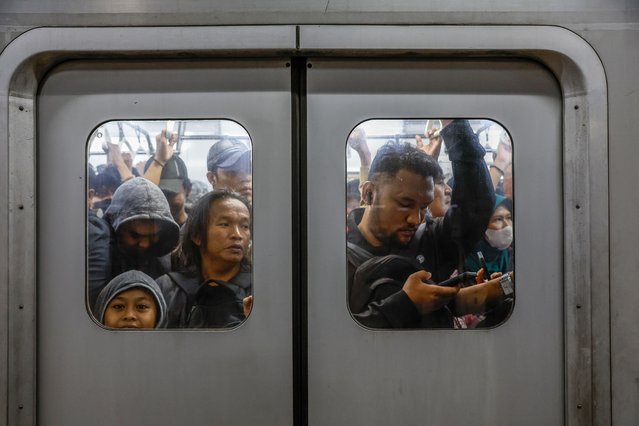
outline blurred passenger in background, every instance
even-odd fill
[[[434,187],[434,197],[433,202],[430,203],[428,207],[428,212],[431,218],[437,218],[444,217],[451,205],[452,193],[452,189],[446,182],[443,173],[441,173],[435,178]]]
[[[207,156],[207,178],[209,182],[214,190],[225,189],[238,193],[242,195],[251,202],[252,200],[252,154],[250,149],[241,141],[234,139],[223,139],[211,146]]]
[[[346,189],[346,212],[348,216],[353,209],[360,207],[361,198],[361,194],[359,189],[360,183],[360,179],[354,179],[347,182]]]
[[[504,273],[512,271],[511,254],[511,246],[513,238],[512,201],[500,195],[496,195],[495,209],[489,221],[488,226],[482,239],[478,243],[466,259],[466,269],[470,271],[478,271],[482,266],[477,253],[481,252],[486,262],[488,274],[499,272]]]
[[[348,146],[352,148],[357,153],[360,160],[360,164],[359,181],[360,187],[357,192],[361,192],[361,186],[366,180],[367,182],[371,163],[371,154],[367,142],[367,137],[364,129],[360,127],[356,127],[349,135],[347,142]]]
[[[175,153],[173,148],[177,141],[177,136],[172,133],[170,141],[166,137],[166,130],[162,130],[162,132],[156,136],[156,151],[153,157],[149,158],[146,163],[144,169],[144,177],[158,186],[164,194],[169,204],[172,216],[176,223],[181,226],[186,222],[188,215],[185,209],[185,202],[191,191],[191,182],[188,177],[188,173],[186,165],[182,159]]]
[[[512,173],[509,174],[510,182],[506,183],[506,174],[509,169],[511,172],[512,156],[512,143],[509,135],[506,131],[502,131],[500,135],[500,140],[496,150],[494,153],[493,162],[489,168],[492,182],[496,193],[500,195],[506,195],[507,197],[512,199]],[[510,185],[510,196],[505,194],[505,187]]]

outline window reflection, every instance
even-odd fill
[[[101,125],[89,136],[88,149],[87,235],[88,279],[87,289],[89,309],[98,322],[110,328],[225,328],[237,326],[249,315],[252,305],[251,247],[252,199],[252,144],[247,132],[241,125],[229,120],[191,120],[155,121],[113,121]]]
[[[512,310],[514,293],[513,256],[512,147],[509,134],[497,123],[489,120],[443,119],[371,120],[362,123],[350,133],[347,143],[347,240],[349,308],[354,318],[364,326],[372,328],[471,328],[495,326],[504,321]]]

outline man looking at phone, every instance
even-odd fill
[[[452,314],[446,305],[453,304],[456,312],[478,309],[502,295],[498,282],[494,280],[487,285],[482,284],[464,289],[432,285],[433,281],[440,282],[450,277],[483,234],[492,212],[494,194],[489,173],[483,160],[484,152],[467,120],[443,120],[442,137],[452,162],[455,184],[450,208],[444,217],[424,222],[426,208],[433,201],[434,181],[442,172],[436,160],[410,145],[386,145],[379,150],[372,164],[368,179],[362,186],[362,198],[366,206],[350,213],[348,224],[348,270],[350,306],[355,318],[364,325],[377,328],[394,328],[419,327],[425,316],[438,316],[427,326],[441,327],[452,326]],[[353,303],[352,287],[357,268],[370,259],[389,255],[398,255],[409,258],[423,269],[409,276],[403,283],[401,290],[377,298],[363,308]],[[474,306],[473,300],[482,306]]]

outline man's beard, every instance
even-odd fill
[[[374,209],[371,212],[370,223],[374,226],[371,226],[371,231],[375,238],[381,242],[384,247],[388,248],[390,252],[394,252],[395,250],[399,250],[408,246],[413,237],[405,243],[400,240],[396,232],[389,234],[382,234],[377,224],[379,220],[377,213]]]

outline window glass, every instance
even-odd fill
[[[230,328],[241,324],[249,315],[252,305],[252,144],[246,129],[232,120],[150,120],[146,121],[112,121],[99,125],[89,136],[87,148],[87,305],[95,320],[106,327],[116,329],[199,328]]]
[[[365,121],[352,130],[346,143],[346,194],[348,285],[348,304],[353,318],[365,327],[376,329],[405,328],[446,328],[465,329],[495,327],[506,320],[514,307],[514,219],[512,173],[512,144],[510,134],[500,124],[490,120],[429,118],[394,120],[381,119]]]

